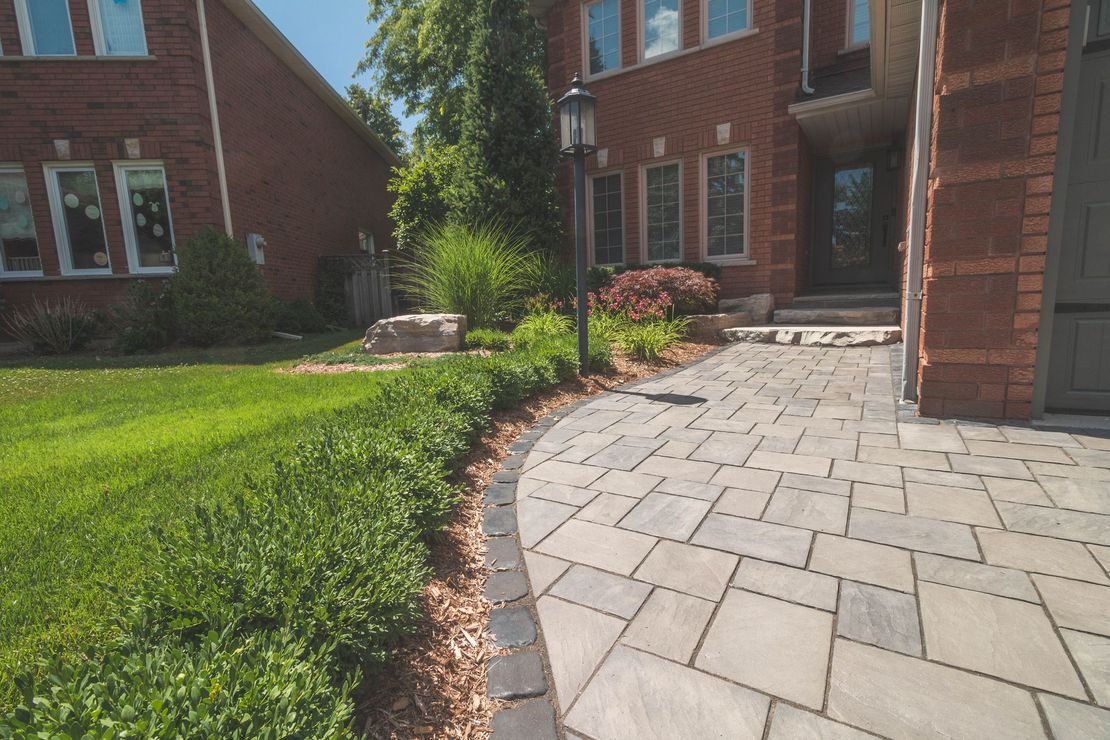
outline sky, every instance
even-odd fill
[[[300,0],[254,0],[256,4],[333,87],[342,94],[352,78],[356,66],[364,55],[365,44],[375,28],[367,23],[368,5],[367,0],[326,0],[315,2]],[[394,113],[401,119],[404,129],[410,133],[415,122],[403,116],[403,105],[394,104]],[[359,79],[365,85],[367,79]]]

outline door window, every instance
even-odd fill
[[[834,179],[831,258],[831,266],[836,269],[868,266],[871,262],[873,170],[870,165],[837,168]]]

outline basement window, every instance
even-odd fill
[[[33,277],[43,275],[28,186],[24,170],[19,167],[0,167],[0,277]]]
[[[109,56],[143,56],[147,54],[147,48],[140,0],[90,0],[90,13],[93,23],[93,33],[97,54]]]
[[[21,38],[23,56],[75,56],[75,45],[67,0],[15,0],[16,15]]]

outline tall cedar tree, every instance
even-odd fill
[[[527,13],[527,0],[480,0],[478,12],[482,15],[471,44],[464,77],[466,83],[460,145],[461,163],[451,195],[454,220],[466,223],[499,222],[522,230],[536,247],[552,249],[559,243],[560,221],[554,185],[558,156],[552,123],[551,101],[544,78],[545,63],[542,38],[533,18]]]

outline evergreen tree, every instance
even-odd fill
[[[541,33],[527,10],[527,0],[479,0],[479,18],[464,72],[465,87],[460,142],[460,165],[450,197],[454,219],[466,223],[500,222],[522,229],[537,247],[553,248],[559,241],[560,221],[554,186],[558,156],[553,128],[551,102],[544,76],[545,63]]]

